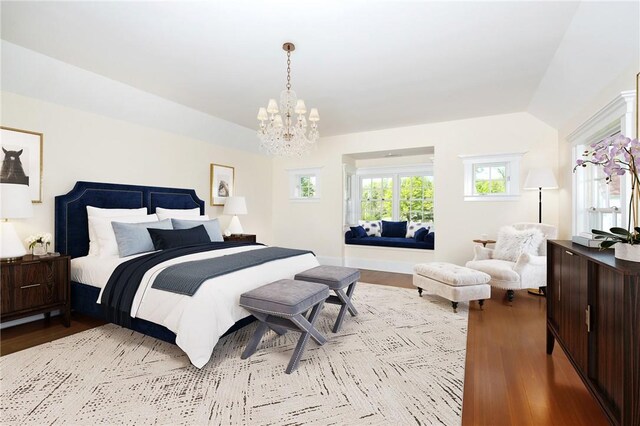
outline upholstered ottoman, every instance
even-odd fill
[[[310,337],[320,345],[326,344],[326,339],[313,327],[324,302],[329,295],[329,288],[323,284],[284,279],[266,285],[242,294],[240,298],[240,305],[249,311],[261,322],[241,356],[244,360],[255,352],[264,334],[270,328],[280,335],[285,334],[287,330],[298,331],[302,333],[285,372],[289,374],[296,369],[307,342]],[[310,311],[309,317],[305,317],[305,312]]]
[[[296,275],[294,279],[299,280],[324,284],[328,286],[335,294],[330,296],[326,301],[327,303],[336,304],[341,306],[340,310],[332,331],[337,334],[341,326],[347,309],[352,316],[357,316],[357,311],[353,304],[351,299],[357,282],[360,278],[360,273],[358,269],[336,266],[321,265],[303,272]]]
[[[423,290],[430,294],[438,295],[451,301],[454,312],[457,312],[457,306],[459,302],[464,302],[478,299],[481,310],[485,299],[490,298],[491,292],[491,288],[488,283],[491,278],[488,274],[479,271],[445,262],[433,262],[414,265],[413,285],[417,287],[421,297]]]

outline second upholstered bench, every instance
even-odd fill
[[[352,298],[355,288],[357,282],[360,278],[360,273],[358,269],[336,266],[322,265],[303,272],[296,275],[294,279],[310,282],[314,282],[327,285],[335,294],[328,297],[326,303],[336,304],[341,306],[340,310],[332,331],[337,334],[342,324],[347,309],[352,316],[357,316],[357,311],[352,302]]]
[[[240,298],[240,305],[252,313],[260,322],[258,328],[250,340],[241,356],[242,360],[250,357],[256,350],[263,336],[270,328],[280,335],[284,334],[288,330],[299,331],[301,335],[286,370],[287,375],[296,369],[309,337],[322,346],[327,340],[315,328],[315,322],[324,302],[329,295],[329,288],[323,284],[286,279],[282,279],[242,294]],[[310,310],[309,317],[304,315]]]

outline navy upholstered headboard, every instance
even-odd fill
[[[147,207],[149,214],[155,213],[156,207],[180,209],[185,209],[199,207],[201,214],[204,214],[204,201],[200,199],[192,189],[182,189],[79,181],[69,193],[55,197],[55,251],[69,255],[73,258],[87,255],[89,249],[88,222],[86,206],[91,206],[103,208],[134,208]]]

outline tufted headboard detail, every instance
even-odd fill
[[[147,207],[148,213],[152,215],[157,207],[179,209],[185,209],[199,207],[200,213],[204,214],[204,201],[199,198],[193,189],[182,189],[93,182],[78,181],[72,190],[66,194],[55,197],[55,251],[69,255],[73,258],[87,255],[89,248],[88,223],[86,206],[91,206],[103,208],[134,208]]]

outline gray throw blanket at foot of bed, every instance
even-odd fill
[[[161,271],[152,284],[152,288],[190,296],[193,296],[204,282],[210,279],[273,261],[307,254],[313,252],[306,250],[300,250],[277,247],[264,248],[226,255],[214,258],[186,262],[170,266]]]

